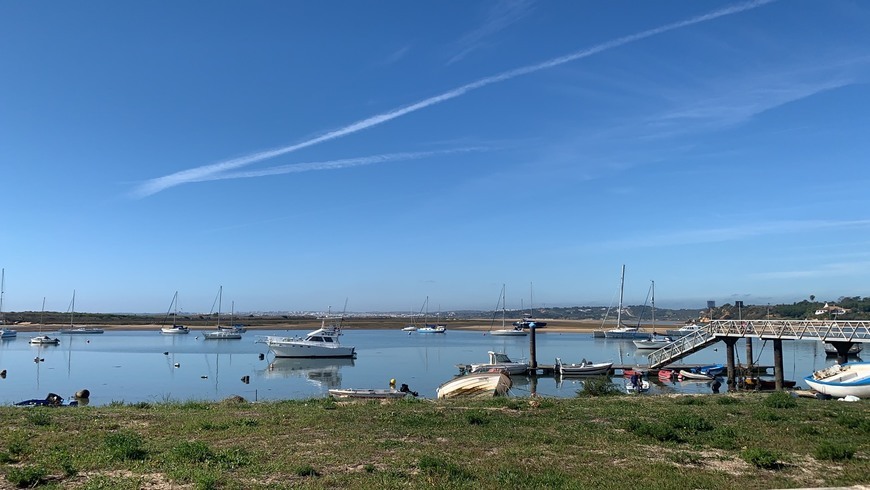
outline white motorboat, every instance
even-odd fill
[[[562,363],[561,358],[556,358],[555,367],[561,376],[582,376],[608,374],[613,364],[612,362],[603,362],[597,363],[588,361],[584,359],[579,363],[566,364]]]
[[[208,331],[203,333],[203,338],[207,340],[239,340],[242,338],[242,334],[239,332],[231,330],[216,330],[212,331]]]
[[[30,344],[37,345],[58,345],[61,341],[57,338],[53,338],[46,335],[36,337],[32,337],[29,341]]]
[[[870,362],[855,362],[844,364],[835,364],[825,369],[817,371],[803,379],[811,388],[821,393],[838,397],[844,397],[850,395],[861,398],[870,397]]]
[[[339,341],[339,336],[342,335],[339,327],[334,324],[326,325],[326,317],[323,317],[321,328],[308,333],[305,338],[270,336],[263,340],[277,358],[355,358],[355,347],[349,346],[342,346]]]
[[[437,398],[441,399],[454,398],[488,398],[506,395],[512,385],[511,377],[502,370],[495,370],[491,372],[472,373],[454,378],[440,385],[436,390]]]
[[[669,329],[665,331],[665,335],[672,337],[681,337],[700,331],[705,327],[694,323],[684,325],[677,329]]]
[[[632,340],[637,349],[649,350],[653,350],[658,349],[673,342],[673,340],[669,337],[656,337],[646,340]]]
[[[713,375],[700,372],[694,372],[689,370],[681,369],[679,372],[679,379],[681,380],[685,379],[689,380],[710,381],[716,378]]]
[[[488,351],[489,363],[470,364],[470,372],[475,373],[486,372],[495,369],[503,370],[510,374],[523,374],[527,372],[529,367],[527,362],[517,362],[513,361],[504,353],[499,353],[492,351]]]
[[[426,324],[422,327],[417,328],[417,333],[446,333],[446,325]]]

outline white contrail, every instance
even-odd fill
[[[284,147],[260,152],[214,164],[207,165],[178,172],[150,180],[141,185],[133,194],[139,197],[145,197],[175,186],[194,181],[204,180],[209,176],[275,157],[363,130],[428,107],[460,96],[472,91],[492,84],[557,66],[666,32],[749,10],[771,3],[777,0],[755,0],[731,6],[692,18],[611,40],[577,52],[540,63],[511,70],[479,80],[399,109],[370,117],[299,143]]]
[[[433,156],[486,150],[484,148],[471,147],[457,149],[423,152],[409,152],[377,155],[328,161],[314,162],[308,162],[278,166],[264,169],[239,172],[228,172],[209,175],[196,180],[195,182],[243,178],[249,178],[319,170],[329,170],[381,163],[409,160],[415,160]]]

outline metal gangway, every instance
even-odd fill
[[[648,355],[650,369],[660,368],[726,338],[759,338],[765,340],[813,340],[846,344],[846,351],[851,343],[862,342],[870,342],[870,320],[714,320],[698,331],[677,339]]]

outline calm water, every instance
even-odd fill
[[[386,388],[391,377],[425,397],[434,399],[437,386],[458,373],[457,364],[486,362],[488,350],[503,351],[516,361],[529,358],[529,337],[493,337],[482,332],[450,331],[445,334],[422,334],[382,330],[347,330],[342,338],[343,344],[357,346],[357,360],[314,359],[274,359],[265,344],[255,342],[261,336],[306,333],[302,331],[248,331],[242,340],[205,340],[196,332],[173,336],[151,331],[107,332],[101,335],[60,335],[60,346],[30,346],[27,340],[36,333],[20,332],[17,339],[0,343],[0,369],[7,370],[7,377],[0,380],[0,404],[10,404],[24,399],[45,397],[50,391],[66,397],[85,387],[91,392],[90,404],[206,400],[220,400],[237,394],[251,401],[325,397],[329,388]],[[558,355],[565,362],[579,362],[582,358],[626,364],[646,364],[646,351],[637,351],[630,341],[595,339],[589,334],[537,332],[537,363],[552,364]],[[802,377],[835,361],[826,357],[821,342],[784,341],[785,379],[796,379],[804,389]],[[581,386],[579,381],[539,377],[535,390],[545,396],[572,397]],[[705,382],[660,383],[654,378],[652,393],[683,392],[710,393],[710,386]],[[684,359],[685,363],[725,363],[725,348],[722,342]],[[754,340],[756,363],[772,366],[772,344]],[[527,396],[533,388],[530,379],[514,377],[514,396]],[[740,362],[744,362],[745,346],[742,340],[736,345]],[[249,384],[241,382],[242,376],[249,376]],[[44,362],[33,362],[38,355]]]

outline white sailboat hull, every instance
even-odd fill
[[[838,397],[844,397],[850,395],[862,398],[870,397],[870,362],[859,362],[840,365],[834,365],[828,368],[816,372],[805,378],[806,383],[813,389],[821,393]]]

